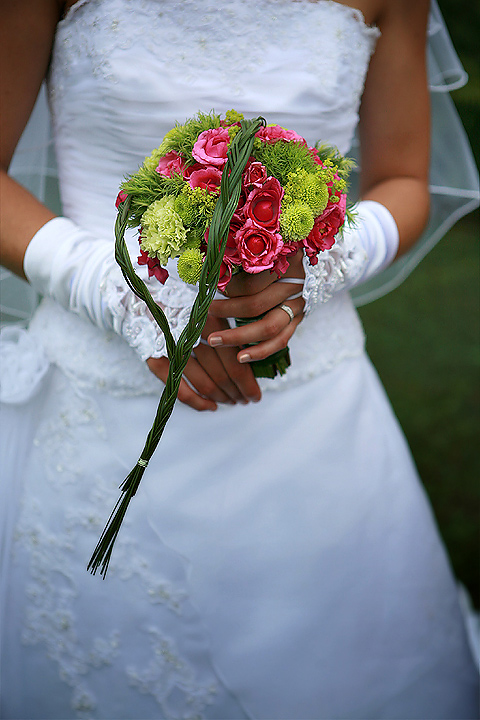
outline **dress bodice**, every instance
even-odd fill
[[[360,11],[330,0],[225,0],[220,6],[213,0],[78,0],[57,27],[49,81],[63,213],[101,238],[112,237],[115,217],[114,201],[120,181],[140,164],[173,125],[200,111],[237,109],[249,117],[263,115],[270,121],[294,129],[312,144],[319,140],[336,145],[344,154],[349,149],[358,119],[358,112],[365,76],[379,30],[366,26]],[[316,365],[331,366],[338,355],[338,348],[330,355],[325,349],[326,334],[316,325],[326,322],[327,336],[331,335],[330,321],[320,320],[321,308],[302,327],[304,349],[309,347]],[[346,345],[340,353],[340,358],[363,346],[363,336],[353,308],[346,298],[335,301],[348,309],[343,325]],[[313,340],[322,337],[322,351]]]
[[[111,231],[112,202],[123,175],[133,171],[176,121],[181,122],[199,111],[239,109],[248,117],[263,115],[270,121],[296,130],[312,144],[322,139],[348,152],[358,118],[357,112],[369,59],[378,30],[366,26],[359,11],[337,3],[284,0],[227,0],[220,5],[212,0],[79,0],[59,25],[56,37],[50,81],[50,88],[64,211],[75,220],[85,225],[85,196],[92,195],[96,205],[101,206],[101,216],[96,219],[95,231]]]

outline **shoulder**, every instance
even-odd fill
[[[57,24],[62,17],[63,3],[55,0],[0,0],[1,15],[0,32],[0,66],[2,70],[2,81],[0,85],[0,104],[2,108],[0,129],[1,135],[0,164],[7,166],[17,142],[32,110],[40,87],[48,69],[53,41]]]

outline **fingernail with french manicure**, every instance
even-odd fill
[[[238,359],[240,363],[246,363],[250,361],[251,359],[251,358],[250,354],[246,353],[240,355]]]
[[[223,345],[223,341],[221,337],[217,336],[216,336],[209,338],[209,342],[210,346],[215,347]]]

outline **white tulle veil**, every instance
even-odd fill
[[[385,294],[400,284],[455,222],[479,205],[480,195],[478,174],[468,140],[449,93],[465,84],[468,78],[454,49],[436,1],[432,0],[428,32],[428,66],[432,111],[432,136],[430,182],[432,198],[431,215],[427,229],[411,251],[402,257],[386,270],[367,283],[355,289],[354,298],[357,305],[365,304]],[[32,115],[17,148],[10,167],[10,174],[56,212],[61,212],[58,196],[58,188],[46,90],[43,86]],[[26,323],[39,299],[29,286],[4,269],[0,269],[1,311],[3,322]]]

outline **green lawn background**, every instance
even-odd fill
[[[409,442],[421,477],[431,501],[457,577],[468,589],[476,606],[480,606],[479,538],[480,498],[479,408],[480,404],[480,376],[479,215],[477,210],[459,222],[440,242],[406,281],[388,296],[360,309],[367,336],[367,348],[383,382]],[[470,138],[478,164],[480,117],[480,66],[478,62],[478,39],[480,32],[480,4],[456,0],[444,0],[439,4],[448,24],[455,46],[470,77],[468,85],[452,94]]]

